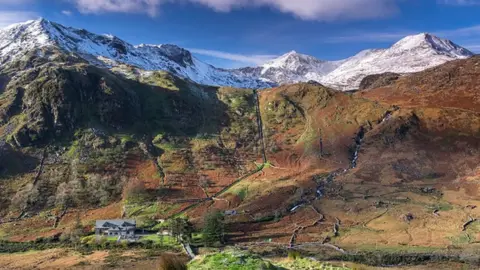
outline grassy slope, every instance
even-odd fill
[[[252,176],[232,188],[218,200],[206,203],[186,213],[196,222],[210,208],[237,209],[239,214],[228,218],[229,228],[236,235],[229,238],[233,242],[266,241],[287,244],[296,226],[308,226],[319,219],[319,215],[308,205],[290,213],[291,207],[308,200],[325,216],[322,222],[299,232],[296,244],[321,241],[329,236],[331,243],[350,249],[368,250],[389,248],[404,252],[420,252],[410,247],[439,249],[452,245],[467,250],[478,241],[477,228],[472,226],[462,233],[461,226],[471,216],[480,216],[478,196],[480,118],[478,114],[477,77],[467,72],[478,73],[477,58],[453,63],[401,79],[391,86],[352,94],[339,93],[317,85],[299,84],[265,90],[260,93],[260,104],[269,164],[261,173]],[[120,187],[114,190],[105,189],[107,200],[95,197],[94,209],[103,204],[103,208],[80,212],[86,226],[96,218],[114,218],[120,216],[123,204],[127,204],[127,214],[148,222],[172,214],[189,205],[176,200],[204,198],[206,194],[199,185],[201,179],[207,193],[213,194],[240,176],[256,167],[261,158],[255,112],[253,90],[205,87],[185,82],[161,73],[139,79],[142,84],[81,64],[65,67],[39,67],[41,76],[35,75],[33,93],[26,93],[26,99],[39,101],[24,116],[19,112],[12,117],[3,116],[6,121],[0,129],[7,140],[12,131],[28,135],[30,141],[50,136],[55,127],[49,121],[56,111],[48,107],[44,123],[33,120],[40,109],[53,100],[68,101],[69,106],[56,106],[63,113],[59,119],[67,126],[74,124],[75,129],[55,141],[48,155],[61,157],[49,160],[40,178],[38,187],[43,199],[30,211],[34,214],[49,208],[54,215],[59,210],[47,198],[57,195],[59,184],[72,182],[72,178],[86,181],[88,189],[102,187],[102,181]],[[37,198],[26,190],[35,173],[42,150],[34,147],[9,149],[14,155],[33,159],[32,164],[3,177],[1,195],[12,200],[0,201],[4,205],[2,215],[16,216],[20,210],[12,207],[13,199],[29,201]],[[45,215],[22,221],[22,226],[0,225],[0,235],[7,239],[30,240],[39,235],[50,236],[73,224],[75,211],[65,217],[58,229],[51,229],[52,221]],[[349,167],[355,147],[354,138],[362,127],[366,131],[359,154],[359,165],[329,184],[323,180],[328,172]],[[133,179],[139,179],[147,186],[151,196],[140,202],[121,201],[123,186]],[[75,91],[56,86],[55,81],[68,86],[78,81],[91,86],[78,89],[101,107],[75,105]],[[155,151],[146,156],[139,145],[145,141],[145,135],[151,136]],[[0,108],[9,107],[11,89],[2,94]],[[156,160],[165,174],[165,187],[160,187],[161,179],[152,160]],[[323,198],[314,201],[316,187],[323,181]],[[339,235],[335,237],[331,229],[337,218],[341,221]],[[50,89],[47,102],[37,98],[38,93]],[[76,110],[92,112],[86,122]],[[388,111],[392,115],[387,121],[379,123]],[[91,78],[87,83],[81,79],[84,72]],[[102,134],[96,134],[91,128],[101,129]],[[44,82],[50,82],[50,87],[42,88]],[[453,91],[456,95],[445,95],[445,91]],[[106,99],[108,107],[100,106]],[[405,221],[407,215],[414,219]]]

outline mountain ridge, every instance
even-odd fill
[[[152,71],[163,70],[185,79],[206,85],[261,89],[284,84],[315,81],[338,90],[349,90],[358,89],[361,81],[366,76],[388,72],[403,74],[418,72],[453,60],[471,57],[473,53],[449,40],[443,39],[427,33],[407,36],[386,49],[370,49],[364,50],[349,58],[335,61],[324,61],[309,55],[291,51],[260,66],[235,69],[217,68],[198,59],[189,51],[176,45],[170,44],[153,45],[149,44],[133,45],[115,36],[109,35],[97,35],[86,30],[69,27],[42,18],[37,20],[12,25],[0,30],[0,64],[6,65],[10,60],[23,56],[26,52],[45,47],[58,47],[70,53],[76,54],[85,60],[100,67],[109,68],[120,67],[121,73],[128,73],[122,66],[126,65],[136,68],[136,73],[143,74]]]
[[[243,77],[231,72],[216,68],[192,56],[190,52],[175,45],[166,44],[158,45],[141,45],[135,46],[115,36],[94,34],[85,30],[68,27],[43,19],[39,19],[24,23],[16,24],[0,30],[0,63],[4,64],[15,58],[20,57],[29,51],[44,47],[58,47],[68,52],[77,54],[85,60],[98,66],[109,68],[125,64],[140,68],[140,72],[145,71],[165,70],[183,78],[189,79],[201,84],[250,88],[265,88],[271,85],[255,78]]]
[[[349,58],[335,61],[323,61],[310,56],[292,51],[268,62],[256,69],[249,68],[239,69],[244,75],[256,76],[275,83],[284,84],[303,82],[314,80],[327,86],[341,90],[350,90],[358,88],[362,79],[369,75],[379,74],[387,72],[392,72],[404,74],[418,72],[444,63],[452,60],[468,58],[475,54],[449,40],[443,39],[428,33],[421,33],[416,35],[407,36],[386,49],[366,49]],[[307,59],[311,61],[301,67],[308,72],[299,73],[298,66]],[[297,58],[296,62],[291,59]]]

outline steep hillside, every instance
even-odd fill
[[[125,217],[135,218],[141,228],[156,228],[158,220],[178,215],[187,216],[196,228],[201,228],[204,214],[212,209],[231,210],[226,218],[227,242],[275,249],[293,248],[328,258],[360,258],[375,264],[392,264],[415,259],[419,256],[471,256],[477,261],[479,204],[480,152],[479,57],[455,61],[411,75],[406,75],[375,88],[351,93],[336,91],[314,82],[286,85],[260,91],[198,85],[165,72],[133,73],[127,65],[117,66],[115,72],[93,66],[81,58],[45,47],[41,52],[33,52],[1,68],[0,122],[0,240],[27,241],[42,237],[58,236],[73,226],[78,214],[84,227],[90,228],[94,220]],[[129,77],[118,75],[121,71],[129,73]],[[378,256],[367,256],[374,249]]]
[[[173,208],[183,205],[174,201],[201,198],[224,187],[246,171],[256,167],[255,162],[261,156],[255,109],[255,96],[252,90],[208,87],[185,81],[163,72],[154,72],[147,76],[143,76],[137,81],[123,78],[105,69],[100,69],[56,51],[45,50],[43,55],[32,54],[0,71],[7,82],[0,97],[0,131],[1,161],[0,178],[2,205],[0,212],[2,221],[15,220],[44,213],[48,218],[35,225],[50,227],[44,234],[56,234],[57,230],[52,226],[56,216],[66,209],[96,208],[106,206],[106,218],[121,217],[121,209],[113,210],[122,199],[126,201],[131,194],[126,191],[141,182],[145,190],[138,202],[132,199],[132,204],[150,204],[161,198],[172,201]],[[2,236],[32,237],[37,232],[32,228],[32,236],[28,232],[2,228]],[[42,55],[66,61],[53,63],[46,60]]]
[[[457,252],[441,253],[447,247],[457,248],[475,260],[474,252],[478,238],[478,229],[475,220],[480,214],[477,207],[480,203],[478,195],[480,171],[480,119],[476,81],[480,76],[477,68],[479,57],[456,61],[416,74],[405,76],[385,87],[348,94],[330,90],[317,84],[297,84],[266,90],[260,93],[262,117],[269,166],[264,168],[263,172],[250,177],[234,187],[222,197],[230,201],[230,205],[216,203],[211,206],[223,209],[235,209],[239,214],[229,219],[233,234],[230,241],[248,243],[268,239],[272,246],[292,246],[318,256],[318,250],[340,247],[349,254],[353,251],[365,252],[375,250],[379,256],[388,249],[400,254],[404,252],[452,255]],[[199,208],[186,213],[194,217],[203,215]]]

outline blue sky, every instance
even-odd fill
[[[475,52],[480,52],[480,0],[0,0],[0,27],[17,22],[41,17],[70,26],[81,28],[97,33],[113,34],[133,44],[147,43],[151,44],[172,43],[189,49],[202,60],[221,67],[235,67],[255,65],[292,50],[314,56],[320,59],[335,60],[351,56],[363,49],[387,47],[404,36],[422,32],[430,32],[449,39]]]

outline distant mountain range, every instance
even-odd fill
[[[141,45],[135,46],[114,36],[94,34],[85,30],[68,27],[43,19],[8,26],[0,31],[0,65],[7,65],[11,59],[23,56],[27,52],[49,46],[53,46],[74,54],[95,65],[108,68],[115,68],[116,72],[127,73],[125,67],[134,68],[139,74],[156,70],[165,70],[183,78],[189,79],[200,84],[249,88],[267,88],[272,86],[313,80],[339,90],[349,90],[358,88],[362,79],[369,75],[387,72],[393,72],[403,74],[421,71],[453,60],[471,57],[473,53],[450,41],[425,33],[405,37],[390,48],[365,50],[352,57],[337,61],[323,61],[311,56],[292,51],[260,66],[230,70],[218,68],[203,62],[196,58],[188,51],[175,45]]]

